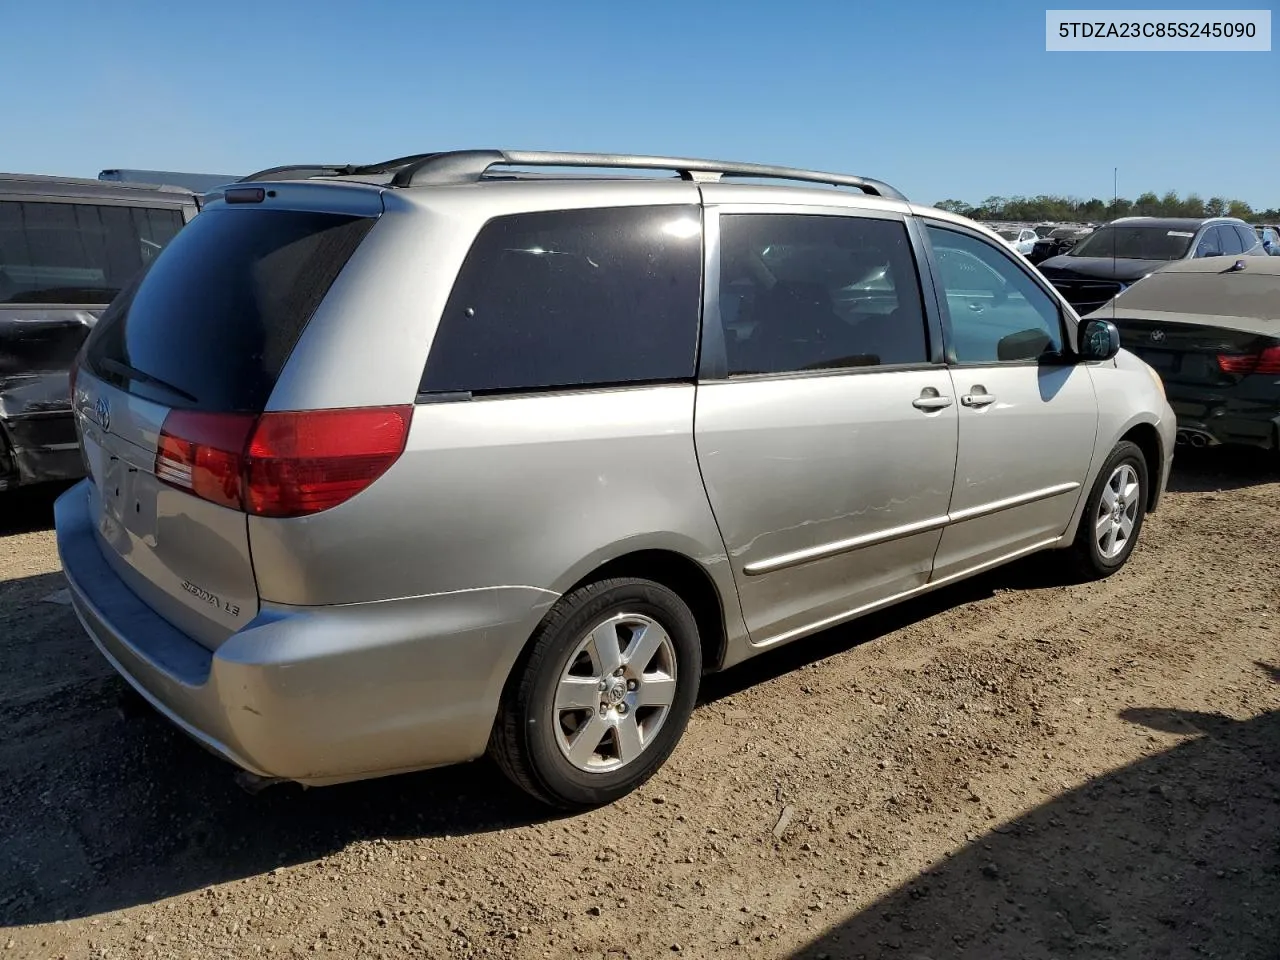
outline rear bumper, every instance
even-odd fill
[[[1220,394],[1189,392],[1169,389],[1169,401],[1176,414],[1180,442],[1194,445],[1239,444],[1275,450],[1280,442],[1280,397],[1264,401],[1225,396]]]
[[[0,422],[0,490],[41,482],[77,479],[84,476],[84,464],[79,452],[73,417],[70,411],[37,413],[7,418]]]
[[[90,636],[113,667],[165,716],[211,751],[254,774],[317,785],[465,761],[483,754],[507,675],[526,640],[557,596],[530,587],[499,587],[364,604],[308,608],[265,605],[255,619],[212,652],[164,621],[124,585],[102,557],[88,508],[86,480],[60,497],[55,506],[58,547],[76,613]]]

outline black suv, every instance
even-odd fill
[[[1243,255],[1264,255],[1265,251],[1253,228],[1242,220],[1231,218],[1177,218],[1129,217],[1116,220],[1098,229],[1078,242],[1067,253],[1039,262],[1038,268],[1075,308],[1083,316],[1103,305],[1127,287],[1171,261],[1212,256]]]
[[[106,307],[198,211],[197,195],[180,188],[0,173],[0,491],[39,481],[74,479],[84,474],[70,408],[68,371],[86,335]]]

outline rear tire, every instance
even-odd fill
[[[515,784],[547,804],[566,809],[590,808],[612,802],[642,785],[667,759],[683,732],[695,704],[702,668],[701,646],[694,616],[679,595],[657,582],[631,578],[614,578],[583,586],[562,598],[543,621],[508,682],[488,747],[496,763]]]
[[[1104,463],[1087,498],[1075,540],[1069,552],[1071,572],[1077,580],[1097,580],[1111,575],[1126,563],[1136,546],[1145,517],[1149,486],[1147,463],[1141,449],[1133,442],[1123,441],[1118,444]]]

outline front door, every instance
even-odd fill
[[[902,216],[846,211],[769,213],[753,207],[714,207],[715,185],[709,185],[706,328],[695,418],[695,444],[707,491],[725,541],[749,631],[755,644],[781,643],[851,617],[868,606],[926,584],[947,514],[955,466],[958,412],[939,342],[928,334],[912,240]]]
[[[958,405],[959,447],[949,526],[943,534],[934,566],[935,580],[1043,546],[1064,534],[1082,491],[1094,447],[1098,415],[1096,398],[1087,368],[1064,362],[1065,331],[1057,302],[1012,257],[975,233],[931,223],[925,230],[931,244],[939,297],[944,303],[948,357]]]

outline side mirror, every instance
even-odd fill
[[[1077,352],[1083,361],[1103,361],[1112,359],[1117,355],[1121,347],[1119,330],[1113,322],[1104,320],[1091,320],[1083,323],[1079,332],[1079,348]]]

